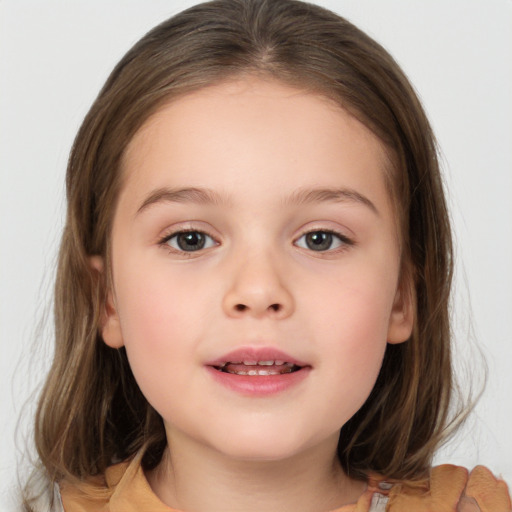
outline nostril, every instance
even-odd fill
[[[241,312],[248,310],[248,306],[244,304],[236,304],[234,308],[236,311]],[[281,310],[281,304],[275,303],[276,304],[271,304],[268,308],[268,310],[273,310],[271,311],[277,312]]]

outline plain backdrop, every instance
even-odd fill
[[[512,86],[512,0],[326,0],[317,3],[337,11],[373,36],[392,53],[414,84],[426,108],[439,141],[456,239],[457,269],[454,300],[455,357],[465,388],[472,386],[477,390],[482,378],[480,347],[488,363],[487,388],[473,415],[455,440],[440,451],[435,462],[451,462],[471,467],[481,462],[512,483],[512,400]],[[63,186],[67,155],[78,126],[111,69],[128,48],[154,25],[195,2],[172,0],[0,0],[0,463],[0,509],[4,510],[16,484],[16,461],[24,451],[24,437],[35,404],[29,393],[39,389],[51,352],[51,326],[38,326],[51,309],[51,292],[55,260],[65,206]]]

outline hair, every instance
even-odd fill
[[[114,69],[85,118],[75,140],[69,160],[66,181],[68,209],[59,255],[55,292],[55,356],[40,399],[35,422],[35,443],[45,473],[52,483],[66,479],[78,482],[103,473],[109,465],[139,455],[146,470],[159,464],[166,442],[162,419],[143,396],[130,370],[125,350],[108,348],[99,335],[99,324],[109,283],[111,225],[123,180],[121,169],[123,153],[136,132],[163,105],[190,92],[227,80],[256,75],[307,90],[332,99],[370,129],[389,151],[391,165],[387,177],[401,234],[403,290],[412,289],[415,319],[412,335],[406,343],[388,345],[377,381],[364,406],[342,427],[338,448],[339,461],[350,477],[363,479],[372,471],[400,480],[416,480],[427,476],[435,450],[449,429],[454,388],[450,348],[449,300],[452,275],[452,244],[449,220],[433,133],[419,100],[407,78],[385,49],[349,22],[324,8],[294,0],[213,0],[188,9],[154,28],[130,49]],[[99,255],[105,259],[107,271],[101,274],[91,269],[90,256]]]

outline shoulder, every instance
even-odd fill
[[[118,485],[126,474],[130,465],[127,461],[119,464],[109,467],[104,475],[92,477],[82,482],[63,481],[60,485],[60,491],[61,501],[65,512],[110,512],[110,501],[112,496],[115,492]]]
[[[162,503],[152,491],[140,465],[140,460],[136,459],[130,462],[125,462],[109,467],[104,475],[92,478],[86,482],[75,484],[64,482],[60,486],[62,502],[65,512],[138,512],[149,509],[153,512],[177,512]]]
[[[108,503],[113,490],[107,485],[105,475],[100,476],[92,477],[84,481],[75,481],[65,480],[59,483],[61,503],[65,512],[86,512],[93,511],[101,512],[109,510]]]
[[[483,466],[477,466],[471,472],[462,467],[446,464],[432,468],[429,479],[421,482],[413,483],[396,483],[387,491],[388,499],[387,511],[396,512],[512,512],[512,507],[508,487],[504,481],[494,476],[489,469]],[[375,486],[377,492],[382,492],[382,483],[377,480]]]

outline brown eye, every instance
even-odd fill
[[[346,237],[340,234],[329,231],[318,230],[309,232],[301,236],[296,242],[296,246],[318,252],[323,252],[339,248],[344,245],[352,245],[352,242]]]
[[[174,234],[166,240],[166,244],[177,250],[185,252],[192,252],[197,251],[214,246],[217,243],[208,235],[199,231],[183,231]]]
[[[308,233],[305,237],[305,242],[308,248],[312,250],[318,251],[322,251],[330,249],[333,241],[333,237],[331,233],[324,232],[318,231],[320,232],[316,232]]]

